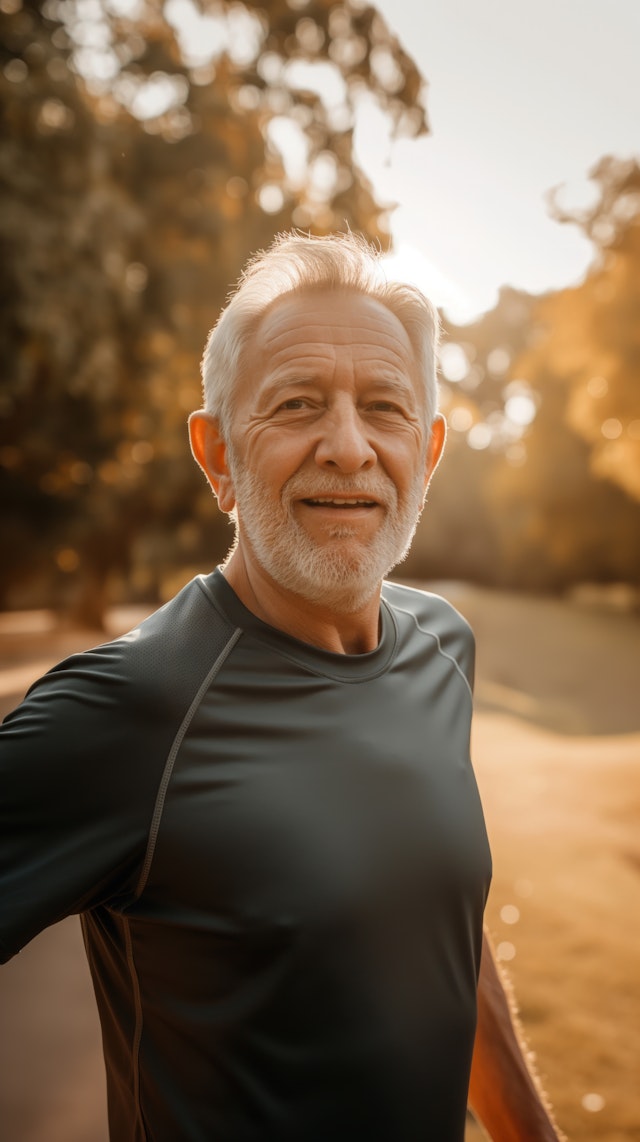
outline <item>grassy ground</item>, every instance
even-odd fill
[[[474,759],[493,848],[495,876],[486,917],[499,955],[514,984],[528,1040],[561,1122],[572,1142],[631,1142],[640,1138],[640,830],[640,705],[638,687],[639,618],[550,600],[536,600],[444,585],[440,588],[472,622],[478,638],[477,709],[474,732]],[[98,1029],[76,920],[67,921],[42,935],[0,972],[0,1136],[7,1142],[106,1142],[104,1087]],[[0,709],[6,711],[18,700],[30,680],[59,657],[92,641],[88,633],[57,631],[49,615],[0,616]],[[122,612],[112,616],[112,630],[127,628],[134,616]],[[480,1135],[470,1128],[469,1142]]]

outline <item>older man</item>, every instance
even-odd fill
[[[190,419],[192,448],[224,511],[236,516],[236,543],[223,568],[196,580],[130,635],[65,662],[38,683],[2,730],[5,819],[1,823],[3,948],[7,959],[48,923],[80,912],[102,1022],[107,1070],[111,1136],[114,1142],[462,1142],[468,1095],[495,1142],[550,1142],[557,1136],[522,1058],[488,946],[482,955],[482,916],[490,879],[490,854],[469,754],[473,645],[466,623],[440,598],[382,582],[408,549],[444,440],[444,422],[436,411],[437,315],[416,289],[384,282],[377,258],[365,243],[349,235],[321,240],[288,235],[252,263],[210,337],[204,360],[205,408]]]

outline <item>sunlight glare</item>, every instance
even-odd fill
[[[338,70],[333,64],[326,62],[310,62],[299,60],[294,60],[286,64],[284,71],[287,85],[294,90],[306,90],[318,95],[327,109],[342,108],[346,97],[346,83]]]
[[[281,156],[287,177],[292,186],[297,188],[304,185],[308,164],[309,142],[307,137],[299,124],[287,116],[275,116],[268,124],[267,132],[269,140]]]
[[[165,9],[166,18],[173,28],[179,41],[181,51],[188,65],[192,67],[200,67],[227,51],[237,65],[244,66],[256,59],[264,36],[262,25],[257,16],[241,5],[234,6],[226,12],[221,9],[215,14],[203,14],[191,0],[168,0]]]
[[[405,282],[418,288],[439,308],[444,308],[448,311],[458,308],[464,309],[468,302],[465,296],[451,279],[446,276],[434,262],[430,260],[415,246],[401,241],[394,250],[383,258],[383,265],[388,280]]]
[[[125,17],[132,20],[139,18],[142,14],[143,5],[142,0],[107,0],[106,6],[108,11],[117,17]]]
[[[599,199],[599,191],[595,182],[587,176],[571,179],[561,184],[551,193],[560,209],[587,215],[595,208]]]

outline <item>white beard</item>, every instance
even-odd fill
[[[405,502],[399,503],[397,491],[391,480],[382,474],[365,474],[358,477],[325,473],[295,475],[284,484],[280,498],[274,502],[261,480],[244,467],[230,447],[228,460],[237,502],[237,541],[244,540],[249,544],[262,567],[282,587],[315,604],[321,604],[336,613],[352,614],[368,603],[379,590],[381,582],[389,570],[406,558],[423,506],[423,484],[418,479]],[[306,495],[323,496],[354,492],[377,499],[385,511],[383,522],[374,536],[362,541],[359,527],[347,521],[327,526],[325,543],[314,540],[297,521],[292,513],[292,503]]]

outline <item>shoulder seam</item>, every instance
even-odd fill
[[[453,656],[443,649],[439,636],[434,632],[420,625],[416,616],[412,611],[394,604],[394,608],[402,613],[407,615],[413,619],[415,625],[419,631],[433,639],[436,643],[438,651],[442,656],[450,661],[462,679],[473,704],[473,692],[469,681],[457,660]]]
[[[203,680],[178,729],[167,757],[159,785],[149,832],[145,857],[133,898],[134,901],[139,899],[146,886],[153,859],[167,792],[175,761],[189,726],[211,682],[242,634],[241,628],[236,628]]]

